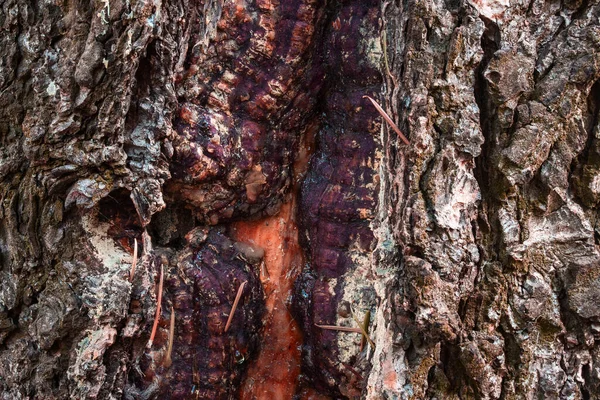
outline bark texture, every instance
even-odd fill
[[[599,4],[592,2],[505,2],[423,2],[386,4],[387,40],[395,45],[389,53],[389,102],[411,137],[411,148],[402,155],[391,150],[384,176],[389,184],[389,231],[404,250],[396,285],[388,288],[389,309],[383,315],[394,351],[377,353],[372,365],[381,367],[382,374],[371,374],[372,387],[419,398],[532,398],[581,399],[598,397],[599,368],[597,340],[598,252],[596,228],[596,205],[593,201],[593,150],[598,132]]]
[[[225,0],[51,1],[3,0],[0,11],[0,399],[264,398],[270,371],[284,398],[451,399],[589,399],[600,397],[600,229],[597,224],[600,195],[600,4],[592,0],[557,1]],[[273,321],[297,325],[304,338],[294,348],[273,350],[276,328]],[[411,141],[406,146],[363,95],[376,99]],[[294,384],[278,382],[278,363],[258,363],[261,354],[278,354]],[[327,325],[356,329],[361,324],[375,344],[361,343],[361,334],[322,328]],[[273,262],[291,263],[273,277],[264,272]],[[130,280],[134,243],[139,244],[139,262]],[[148,347],[155,315],[159,318],[156,336]],[[237,296],[239,301],[228,330],[224,329]],[[279,229],[262,227],[281,217]]]

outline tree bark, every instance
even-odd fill
[[[596,225],[600,190],[600,6],[595,1],[253,0],[46,2],[3,0],[0,11],[0,399],[232,399],[357,399],[591,399],[600,397],[600,229]],[[374,99],[409,140],[406,144],[367,97]]]

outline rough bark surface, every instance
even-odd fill
[[[454,399],[590,399],[600,397],[600,229],[597,225],[600,196],[600,4],[591,0],[557,1],[225,0],[51,1],[3,0],[0,9],[0,399],[266,398],[270,371],[281,398]],[[406,146],[363,95],[376,99],[411,141]],[[361,324],[374,343],[373,347],[358,333],[322,328],[327,325],[356,329]],[[279,359],[295,382],[289,385],[277,379]],[[228,331],[224,329],[240,286],[238,305]],[[134,243],[138,244],[139,261],[130,280]],[[276,321],[282,334],[295,335],[292,341],[271,341],[278,337]],[[148,347],[155,315],[159,315],[157,333]],[[261,354],[275,354],[277,362],[263,363]],[[267,229],[281,215],[281,226]],[[289,350],[270,348],[285,342]]]

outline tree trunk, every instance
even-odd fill
[[[600,397],[600,228],[596,226],[600,187],[600,4],[592,1],[258,0],[39,2],[5,0],[0,4],[0,331],[0,399],[290,399],[590,399]]]

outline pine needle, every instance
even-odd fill
[[[156,313],[149,341],[146,348],[151,348],[153,343],[157,328],[160,317],[162,297],[163,287],[164,274],[163,265],[161,264],[160,276],[159,283]]]
[[[236,310],[244,288],[247,282],[245,281],[239,287],[230,313],[225,327],[224,332],[227,332],[229,328],[234,314]]]
[[[398,86],[397,83],[396,79],[392,73],[391,74],[388,61],[387,50],[387,31],[385,27],[382,30],[382,50],[384,57],[384,63],[386,71],[388,75],[392,81],[394,85],[394,86]]]
[[[322,329],[339,331],[346,332],[357,333],[361,333],[362,335],[362,330],[359,328],[355,328],[342,326],[328,325],[322,325],[316,324],[314,325]]]
[[[137,239],[134,238],[134,249],[132,263],[129,279],[131,283],[132,282],[134,277],[136,267],[138,256],[138,250]]]
[[[407,145],[409,145],[409,140],[405,137],[397,126],[389,116],[383,109],[375,100],[370,97],[365,95],[363,98],[367,98],[373,105],[379,113],[383,118],[399,136],[402,141]]]
[[[368,334],[365,329],[361,324],[351,308],[350,309],[351,313],[353,318],[359,327],[360,330],[363,335],[372,347],[373,348],[375,348],[375,344],[368,335]]]
[[[370,311],[368,309],[364,315],[362,327],[367,334],[369,333]],[[366,336],[362,335],[364,336],[361,338],[360,351],[362,351],[363,350],[366,342]]]
[[[173,346],[174,339],[175,319],[175,312],[173,307],[171,307],[170,326],[167,352],[164,364],[165,367],[170,367],[172,363],[171,355]]]

